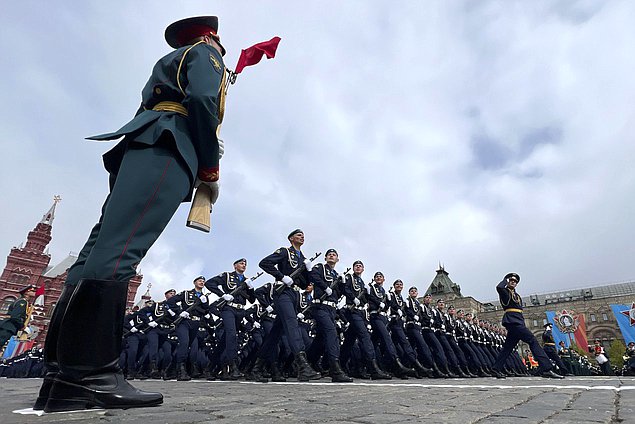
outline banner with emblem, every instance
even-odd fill
[[[584,315],[578,313],[573,310],[563,310],[559,311],[546,311],[547,321],[553,324],[553,328],[552,333],[557,346],[560,341],[564,341],[566,347],[570,347],[573,342],[586,351],[588,344]]]
[[[610,305],[614,315],[615,316],[625,342],[627,344],[632,341],[635,342],[635,302],[631,302],[633,303],[630,305],[612,304]]]

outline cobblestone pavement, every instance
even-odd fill
[[[160,391],[165,395],[164,405],[158,407],[123,410],[93,410],[80,412],[47,414],[40,416],[15,412],[30,408],[41,381],[37,379],[12,379],[0,378],[0,423],[120,423],[205,423],[209,422],[242,423],[416,423],[428,419],[433,423],[629,423],[635,423],[635,377],[572,377],[558,381],[532,377],[497,380],[492,378],[437,380],[394,380],[384,383],[362,380],[349,384],[333,384],[327,379],[309,383],[270,383],[190,381],[186,382],[145,380],[133,382],[140,389]]]

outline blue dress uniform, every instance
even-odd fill
[[[358,342],[362,357],[366,362],[366,366],[372,379],[391,379],[392,377],[381,369],[377,362],[374,348],[371,339],[368,327],[369,324],[366,315],[367,309],[367,290],[361,275],[353,273],[345,275],[343,291],[346,301],[345,317],[349,324],[344,336],[344,340],[341,349],[341,362],[346,366],[356,341]],[[356,261],[353,265],[354,269],[356,263],[361,263],[361,261]],[[354,366],[348,366],[349,370]],[[356,364],[359,368],[360,364]]]
[[[445,378],[450,377],[456,378],[458,376],[451,372],[448,367],[448,362],[442,346],[435,333],[434,326],[438,324],[435,321],[432,307],[424,302],[421,306],[421,323],[422,335],[426,343],[430,349],[433,355],[435,364],[436,364],[442,374],[441,376]]]
[[[191,379],[186,367],[186,362],[189,356],[189,351],[190,345],[197,337],[199,329],[199,321],[208,314],[209,303],[206,295],[198,291],[195,289],[186,290],[172,297],[166,301],[166,306],[169,314],[177,319],[181,319],[180,323],[176,326],[176,334],[178,338],[178,344],[176,352],[176,364],[177,380],[182,381],[187,381]],[[202,278],[198,277],[195,281]]]
[[[160,370],[158,366],[159,362],[159,349],[161,348],[164,359],[163,364],[164,369],[170,361],[172,353],[170,343],[166,343],[167,335],[173,327],[172,325],[173,319],[171,315],[167,312],[166,301],[155,302],[150,306],[143,308],[141,311],[145,310],[148,317],[148,329],[146,333],[148,345],[148,351],[150,372],[149,377],[158,380],[161,376]]]
[[[484,364],[479,354],[474,349],[470,340],[470,334],[468,325],[461,316],[460,318],[454,320],[453,325],[455,334],[459,348],[462,350],[469,363],[470,370],[480,377],[487,377],[492,376],[484,369]],[[458,311],[457,314],[458,314],[463,311]],[[454,317],[450,318],[454,319]]]
[[[432,375],[432,370],[423,366],[418,360],[414,350],[411,345],[405,333],[406,303],[400,293],[393,290],[388,292],[389,318],[389,322],[388,327],[395,347],[400,349],[408,367],[414,368],[416,372],[416,376],[420,378]]]
[[[545,352],[550,359],[556,364],[562,374],[568,374],[567,368],[562,360],[558,354],[556,347],[555,340],[553,336],[552,329],[552,324],[548,323],[544,327],[545,329],[542,335],[542,339]]]
[[[233,299],[226,302],[220,310],[220,316],[223,322],[224,335],[223,339],[224,349],[220,356],[220,364],[222,368],[221,380],[236,380],[240,375],[237,362],[238,352],[238,331],[240,327],[240,323],[245,316],[245,308],[247,301],[252,302],[256,301],[253,288],[248,287],[246,283],[246,277],[242,274],[234,271],[232,272],[225,272],[208,280],[205,284],[210,291],[221,298],[225,295],[229,295],[238,288],[240,290],[233,295]]]
[[[445,376],[440,371],[434,361],[430,349],[423,338],[422,334],[421,319],[421,304],[415,296],[408,296],[406,301],[404,310],[405,316],[405,327],[407,337],[411,345],[416,352],[418,359],[426,366],[432,369],[433,373],[427,373],[431,377],[437,378]]]
[[[505,311],[502,321],[502,325],[507,329],[507,335],[504,344],[495,361],[493,368],[498,378],[504,378],[503,368],[509,356],[520,340],[528,344],[533,355],[539,364],[539,371],[544,377],[551,378],[563,378],[552,371],[553,365],[536,339],[531,332],[525,325],[523,314],[523,307],[522,298],[516,293],[515,289],[508,286],[508,280],[514,279],[519,283],[520,277],[514,273],[510,273],[497,285],[496,289],[498,293],[500,302]]]
[[[447,312],[440,311],[444,322],[445,332],[445,338],[456,358],[458,365],[457,371],[459,376],[464,377],[477,377],[471,373],[469,369],[469,365],[466,357],[458,344],[456,336],[456,320]]]
[[[327,264],[317,264],[311,271],[309,277],[313,287],[313,303],[311,307],[311,316],[316,322],[316,336],[308,353],[309,360],[315,364],[324,351],[328,360],[331,378],[333,382],[352,382],[352,379],[347,376],[342,369],[339,361],[340,355],[340,343],[335,322],[337,313],[337,305],[342,289],[341,278],[338,273]],[[326,252],[325,257],[331,252],[335,252],[333,248]]]
[[[304,290],[308,284],[308,273],[306,269],[296,275],[291,285],[284,284],[279,292],[274,289],[273,299],[275,312],[277,315],[270,332],[264,341],[257,361],[252,372],[257,380],[264,381],[262,377],[262,367],[266,359],[271,366],[276,360],[274,354],[283,334],[287,339],[291,352],[294,356],[298,370],[298,380],[307,381],[311,379],[319,379],[320,375],[311,368],[306,357],[305,347],[298,327],[297,308],[297,301],[298,289]],[[260,261],[259,266],[267,273],[274,277],[280,285],[283,279],[287,280],[293,272],[300,267],[304,267],[305,255],[299,250],[291,246],[280,248]],[[303,232],[298,229],[291,232],[288,237],[289,241],[295,235]]]
[[[129,331],[126,337],[126,380],[134,380],[137,375],[137,361],[139,350],[147,341],[146,334],[142,331],[146,328],[149,321],[144,311],[142,309],[126,315],[124,318],[124,329]]]
[[[113,140],[125,137],[114,148],[104,155],[104,165],[109,174],[110,192],[103,205],[99,221],[93,228],[74,265],[69,269],[64,292],[56,308],[59,317],[52,317],[53,324],[46,345],[49,350],[57,348],[55,357],[48,355],[47,363],[59,362],[60,371],[51,386],[51,379],[45,379],[36,405],[39,409],[43,399],[48,402],[45,411],[52,412],[93,407],[126,408],[162,404],[161,394],[142,392],[124,382],[122,372],[112,365],[121,348],[122,325],[129,281],[136,273],[135,269],[164,229],[182,202],[190,199],[196,177],[212,186],[219,177],[220,148],[216,131],[223,117],[224,99],[224,85],[228,81],[222,56],[212,44],[217,45],[224,52],[217,34],[218,18],[214,16],[190,18],[173,23],[166,30],[166,40],[175,50],[158,60],[143,91],[141,105],[133,119],[116,132],[89,138],[95,140]],[[88,319],[94,324],[88,332],[84,324]],[[189,44],[198,37],[205,41]]]

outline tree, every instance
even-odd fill
[[[610,345],[607,351],[607,355],[612,365],[618,367],[616,368],[621,369],[624,363],[623,358],[624,352],[626,351],[626,347],[624,343],[619,339],[615,339]]]

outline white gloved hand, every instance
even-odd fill
[[[154,321],[150,321],[148,325],[153,328],[155,328],[159,325]]]
[[[201,297],[199,298],[202,303],[207,303],[208,301],[208,300],[207,296],[203,294],[203,295],[199,296]]]
[[[201,185],[207,185],[211,192],[210,199],[210,201],[211,205],[215,204],[218,198],[219,194],[219,185],[218,181],[212,182],[207,182],[200,180],[197,176],[195,183],[195,188],[197,188]]]
[[[403,313],[401,309],[399,309],[397,310],[399,317],[402,317],[403,315]]]
[[[313,266],[311,260],[307,258],[307,259],[304,260],[304,263],[307,270],[308,271],[310,272],[312,270]]]
[[[361,302],[360,301],[358,298],[354,298],[353,301],[353,303],[356,305],[354,306],[359,306]]]
[[[420,318],[418,317],[420,316],[416,315],[414,316],[414,320],[418,322]]]
[[[266,307],[266,311],[269,313],[272,313],[274,310],[274,308],[270,305]]]
[[[130,331],[131,333],[135,333],[139,331],[136,327],[132,327]]]
[[[290,277],[286,275],[282,277],[282,282],[288,286],[291,286],[293,283],[293,279]]]
[[[234,297],[233,295],[229,294],[225,294],[221,297],[226,301],[229,302],[233,301]]]
[[[297,318],[301,320],[305,318],[304,314],[302,314],[301,312],[297,314]]]
[[[256,329],[260,329],[261,328],[261,324],[260,323],[256,321],[257,322],[253,322],[255,323],[253,324]]]
[[[168,309],[168,313],[172,316],[174,317],[176,315],[174,311],[170,309]]]
[[[223,157],[224,153],[224,141],[221,139],[216,139],[218,140],[219,150],[219,160]]]
[[[178,315],[181,317],[185,319],[189,319],[190,317],[190,316],[189,312],[185,311],[183,311]]]
[[[28,326],[24,328],[24,332],[28,335],[31,335],[32,333],[32,329],[31,331],[30,326],[29,328]]]
[[[326,296],[330,296],[333,292],[333,290],[329,287],[328,287],[325,289],[325,293],[328,295]]]
[[[372,327],[369,323],[367,326],[367,330],[370,331],[372,330]]]
[[[204,315],[204,318],[209,320],[211,317],[212,316],[208,313],[209,314]]]
[[[379,309],[383,309],[385,308],[385,304],[384,302],[380,302],[379,307]]]

